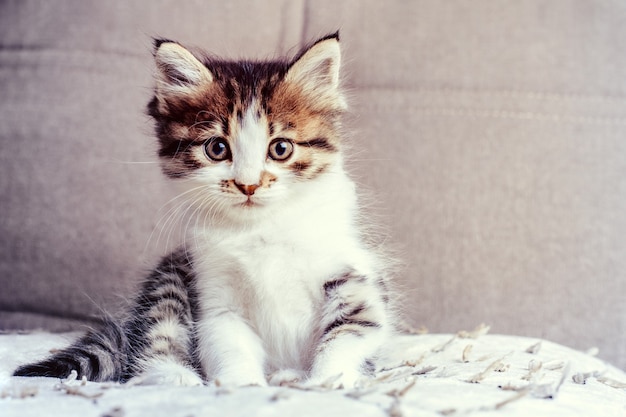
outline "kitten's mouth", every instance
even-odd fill
[[[247,200],[242,203],[238,204],[242,207],[245,208],[249,208],[260,205],[258,203],[258,202],[253,201],[251,197],[248,197]]]

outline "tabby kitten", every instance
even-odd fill
[[[335,386],[354,386],[392,331],[393,318],[388,299],[384,259],[365,240],[359,225],[355,187],[343,168],[340,117],[347,106],[339,88],[340,49],[338,34],[331,34],[305,48],[292,60],[229,62],[193,53],[174,41],[155,41],[156,87],[148,109],[156,124],[162,172],[184,187],[183,194],[195,219],[189,228],[186,246],[167,256],[146,279],[127,316],[119,325],[110,319],[102,329],[88,333],[71,346],[40,362],[20,367],[14,375],[65,377],[73,370],[93,381],[118,380],[152,384],[197,385],[214,378],[224,385],[266,385],[298,380],[312,384],[331,383]]]

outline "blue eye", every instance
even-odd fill
[[[288,159],[292,154],[294,150],[293,144],[290,140],[286,139],[276,139],[270,143],[268,151],[268,156],[272,159],[278,161],[284,161]]]
[[[224,138],[218,137],[213,137],[206,142],[205,147],[205,154],[211,159],[215,161],[223,161],[231,158],[231,154],[230,149],[228,143]]]

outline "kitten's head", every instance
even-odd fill
[[[283,201],[305,185],[332,171],[340,161],[339,117],[346,106],[339,88],[340,51],[338,33],[320,39],[300,52],[293,60],[255,61],[225,61],[195,54],[174,41],[158,40],[155,45],[156,77],[155,95],[149,106],[149,114],[155,119],[160,148],[159,155],[164,173],[169,177],[183,180],[195,190],[191,193],[205,205],[227,212],[250,212]]]

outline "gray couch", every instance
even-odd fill
[[[152,88],[151,36],[163,36],[234,58],[291,53],[306,41],[340,28],[345,59],[344,73],[352,110],[347,125],[352,148],[351,170],[370,196],[375,210],[406,266],[397,277],[405,296],[405,312],[411,324],[447,333],[486,322],[497,332],[545,338],[581,349],[599,346],[600,356],[626,369],[626,24],[626,3],[619,1],[562,0],[492,1],[312,1],[161,1],[5,0],[0,5],[0,330],[33,329],[66,330],[95,319],[102,310],[114,310],[164,251],[178,243],[177,227],[163,227],[172,194],[155,163],[152,125],[143,112]]]

